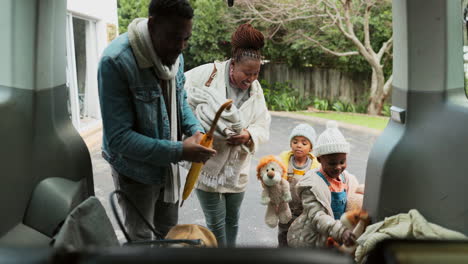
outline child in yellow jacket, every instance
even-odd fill
[[[307,124],[298,124],[292,131],[289,138],[291,150],[282,152],[280,155],[281,160],[287,169],[287,174],[291,192],[292,200],[289,204],[293,218],[286,224],[279,224],[278,231],[278,243],[279,247],[288,247],[287,238],[288,230],[291,224],[303,211],[302,202],[295,189],[295,187],[300,178],[310,170],[317,168],[319,164],[316,158],[311,153],[316,140],[316,133],[313,127]]]

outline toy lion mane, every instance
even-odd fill
[[[282,178],[287,180],[287,170],[284,164],[277,159],[274,155],[270,155],[262,158],[259,162],[256,169],[257,175],[257,179],[261,181],[262,179],[261,172],[261,168],[262,168],[266,165],[271,162],[275,162],[276,163],[281,167],[283,172],[282,177]]]

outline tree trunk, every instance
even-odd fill
[[[377,97],[371,97],[370,99],[370,103],[367,110],[368,112],[368,114],[375,115],[380,115],[384,105],[385,97],[381,96]]]
[[[372,72],[371,91],[369,99],[369,105],[367,110],[368,114],[376,115],[380,115],[386,98],[388,95],[388,91],[387,93],[384,91],[385,79],[383,71],[380,67],[379,69],[373,69]]]

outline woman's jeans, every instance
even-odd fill
[[[244,196],[244,192],[238,193],[227,193],[207,192],[197,189],[196,188],[196,193],[204,213],[207,226],[213,232],[217,239],[219,247],[235,247],[238,230],[238,222],[240,214],[240,207]]]

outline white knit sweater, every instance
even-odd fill
[[[236,177],[237,183],[227,186],[219,185],[215,187],[208,186],[198,181],[197,188],[208,192],[231,193],[237,193],[245,191],[248,181],[248,174],[252,155],[257,149],[259,144],[266,142],[269,138],[269,133],[271,118],[266,106],[262,89],[258,81],[254,81],[251,86],[249,99],[243,103],[239,110],[242,127],[247,129],[251,136],[253,143],[248,151],[250,151],[242,164],[237,164],[239,167],[239,177]],[[226,80],[225,75],[227,70],[228,61],[220,62],[215,62],[199,66],[185,73],[186,79],[185,86],[190,102],[191,90],[194,88],[203,88],[206,82],[213,71],[215,64],[217,72],[208,89],[213,91],[217,98],[226,101]],[[222,147],[222,142],[217,141],[219,143],[214,145],[215,149]],[[194,109],[195,114],[199,119],[201,114]],[[217,130],[217,135],[221,131]],[[191,107],[196,108],[196,106]]]

